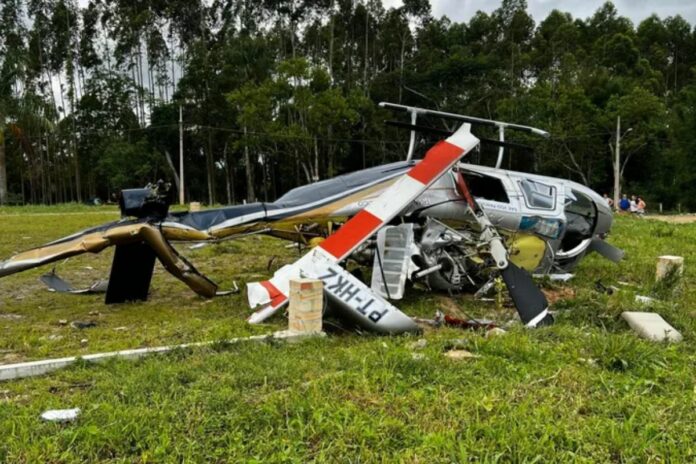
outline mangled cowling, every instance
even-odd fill
[[[310,221],[328,222],[350,212],[345,208],[379,193],[412,167],[410,163],[398,162],[344,175],[292,190],[273,203],[257,203],[233,206],[192,213],[188,212],[168,213],[156,186],[125,191],[120,205],[123,216],[141,216],[136,219],[124,219],[88,229],[24,252],[19,253],[0,263],[0,278],[8,275],[85,253],[98,253],[110,246],[117,246],[106,303],[146,298],[155,255],[161,261],[167,270],[201,296],[210,297],[215,296],[217,286],[196,270],[194,266],[178,254],[168,241],[213,241],[251,233],[264,233],[277,237],[306,243],[307,234],[298,227]],[[114,296],[114,289],[120,282],[120,295]],[[139,285],[133,285],[138,273],[141,281]],[[130,287],[140,287],[138,292]]]
[[[121,246],[137,244],[144,244],[151,248],[166,270],[185,283],[198,294],[207,297],[213,297],[217,289],[217,285],[201,274],[169,244],[159,227],[144,221],[124,221],[109,224],[95,229],[91,229],[66,238],[16,255],[6,261],[0,263],[0,277],[4,276],[87,252],[98,253],[110,246]]]

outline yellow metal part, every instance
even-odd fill
[[[313,248],[317,246],[324,241],[324,238],[322,237],[316,237],[311,239],[310,238],[309,245],[312,249]]]
[[[509,257],[510,261],[519,267],[531,272],[539,266],[544,256],[546,247],[546,242],[538,237],[533,235],[523,234],[517,234],[508,238],[508,243]]]

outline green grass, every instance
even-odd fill
[[[410,345],[417,337],[375,337],[341,333],[299,344],[221,344],[133,361],[112,361],[98,365],[82,364],[41,377],[0,383],[0,462],[428,462],[693,462],[696,458],[695,292],[696,225],[675,225],[620,217],[611,241],[627,250],[627,259],[618,266],[592,255],[578,267],[575,279],[563,287],[546,282],[546,288],[576,295],[556,303],[557,325],[531,331],[514,324],[504,337],[486,338],[480,333],[448,329],[427,331],[423,358],[415,359]],[[281,329],[286,323],[280,315],[262,327],[249,327],[243,320],[248,314],[244,294],[204,301],[159,268],[155,274],[150,302],[105,307],[101,297],[49,294],[37,279],[46,268],[0,279],[0,314],[16,314],[22,318],[0,318],[0,363],[127,348],[229,338]],[[181,244],[177,248],[223,287],[263,277],[298,254],[277,240],[250,237],[193,251]],[[117,218],[114,208],[59,208],[59,216],[28,208],[3,208],[0,214],[0,257],[85,227]],[[637,338],[620,318],[621,311],[640,308],[633,301],[635,294],[659,296],[655,309],[684,334],[683,344],[653,344]],[[491,303],[474,302],[467,296],[447,298],[414,290],[399,306],[410,314],[430,316],[439,308],[505,322],[517,318],[512,308],[495,311]],[[75,258],[59,266],[59,273],[69,281],[83,285],[108,274],[111,251]],[[684,279],[671,288],[654,286],[655,257],[662,254],[679,254],[687,258]],[[63,425],[41,422],[39,415],[44,409],[78,407],[84,411],[76,423]],[[454,361],[442,354],[454,345],[478,354],[479,358]],[[57,324],[60,319],[97,321],[97,328],[79,330]],[[606,285],[618,285],[622,291],[611,296],[598,293],[593,286],[599,278]]]

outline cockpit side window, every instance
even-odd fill
[[[556,188],[553,186],[529,179],[524,179],[519,182],[528,208],[551,210],[555,208],[556,194]]]
[[[471,193],[474,198],[481,199],[505,203],[509,203],[509,198],[501,180],[497,178],[477,173],[466,172],[462,172]]]

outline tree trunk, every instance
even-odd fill
[[[319,179],[319,157],[318,142],[316,136],[314,139],[314,150],[315,154],[314,161],[314,165],[313,182],[317,182]]]
[[[5,128],[0,127],[0,205],[6,204],[8,200],[7,183],[6,159],[4,129]]]
[[[256,196],[254,190],[253,168],[250,157],[248,148],[247,131],[247,126],[245,125],[243,129],[244,131],[245,142],[244,151],[245,162],[246,172],[247,194],[247,202],[254,202]]]
[[[208,205],[214,205],[216,201],[215,192],[215,174],[214,170],[215,166],[214,159],[212,151],[212,134],[210,129],[208,129],[208,148],[206,151],[207,177],[208,191]]]
[[[331,82],[335,81],[334,80],[333,69],[333,63],[334,41],[334,12],[333,8],[334,6],[332,1],[330,6],[329,13],[331,15],[330,22],[330,28],[329,51],[329,57],[328,62],[329,74]]]

